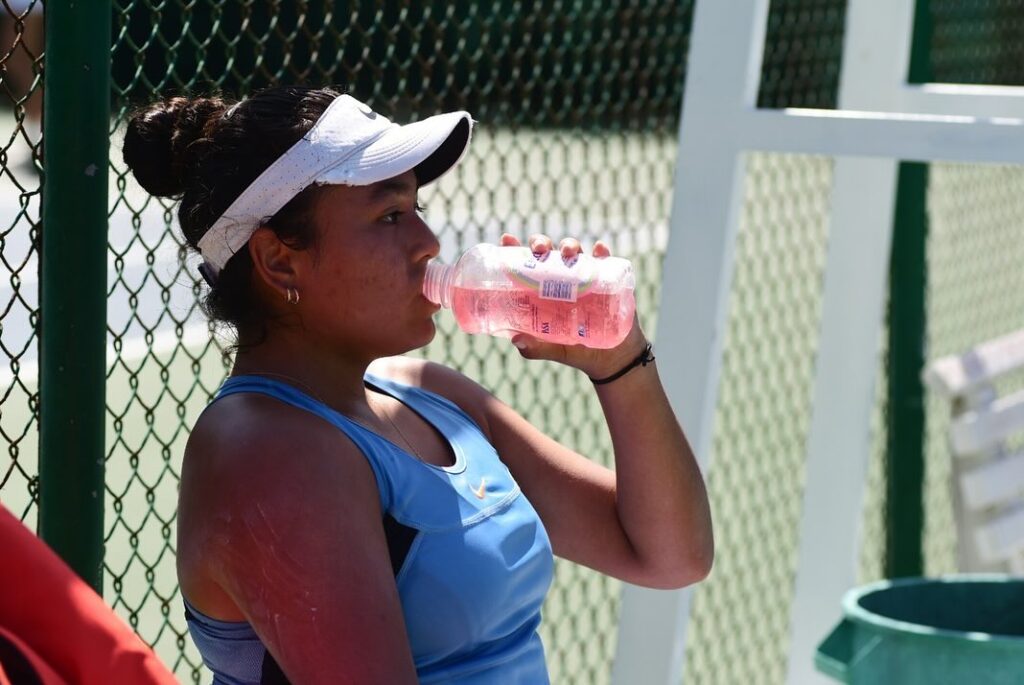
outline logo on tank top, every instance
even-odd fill
[[[477,498],[481,500],[485,498],[486,494],[486,478],[482,477],[480,484],[478,488],[474,488],[470,485],[470,489]]]

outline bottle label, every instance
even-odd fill
[[[571,302],[576,302],[578,293],[578,284],[572,281],[553,279],[548,279],[540,282],[539,294],[542,299],[546,299]]]
[[[506,266],[506,274],[512,281],[537,292],[541,299],[575,303],[580,295],[584,294],[593,283],[593,276],[589,269],[583,274],[568,273],[569,268],[558,259],[540,261],[531,256],[523,262]],[[586,276],[582,280],[578,276]]]

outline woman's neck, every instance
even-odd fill
[[[231,375],[262,375],[291,383],[325,403],[340,411],[362,413],[366,408],[366,392],[363,382],[363,378],[371,359],[363,360],[336,351],[328,352],[308,343],[268,336],[261,344],[253,346],[242,345],[236,355]]]

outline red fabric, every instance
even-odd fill
[[[0,635],[16,647],[18,651],[28,662],[32,666],[42,685],[71,685],[51,668],[38,654],[13,633],[0,626]],[[2,663],[0,663],[0,685],[18,685],[7,676]]]
[[[148,647],[64,562],[7,510],[0,506],[0,547],[4,561],[0,565],[0,624],[16,635],[66,681],[82,685],[120,683],[144,685],[177,685],[177,680]]]

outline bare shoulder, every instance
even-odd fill
[[[178,567],[181,591],[198,610],[221,620],[247,620],[292,682],[333,682],[339,672],[351,676],[353,682],[414,683],[414,667],[402,621],[402,612],[383,528],[379,491],[368,461],[342,431],[315,415],[261,395],[239,394],[220,399],[204,413],[190,439],[183,469],[179,513]]]
[[[494,398],[492,394],[478,383],[453,368],[423,359],[405,356],[395,356],[376,360],[370,365],[369,372],[408,385],[422,388],[440,395],[453,402],[475,420],[485,434],[490,435],[488,423],[488,409]]]
[[[182,468],[178,515],[179,541],[179,574],[184,594],[197,605],[220,613],[222,619],[237,610],[219,588],[225,585],[224,574],[237,573],[248,564],[261,563],[261,555],[285,530],[294,538],[294,531],[308,529],[323,530],[325,521],[344,519],[349,531],[335,531],[341,540],[353,535],[360,537],[377,527],[380,517],[379,492],[370,466],[360,451],[340,430],[317,416],[268,397],[240,393],[218,400],[200,417],[187,443]],[[233,541],[228,548],[218,542],[226,538]]]
[[[354,494],[358,490],[366,490],[377,499],[376,486],[370,466],[357,446],[339,429],[319,416],[269,397],[255,394],[237,394],[219,400],[206,410],[196,424],[187,443],[182,467],[181,504],[188,508],[208,510],[215,506],[231,508],[244,507],[255,501],[273,501],[295,497],[287,512],[297,512],[304,508],[294,506],[295,502],[307,501],[321,491],[337,496]]]
[[[233,479],[256,480],[266,476],[274,481],[281,476],[310,470],[333,469],[350,461],[346,456],[359,456],[358,449],[339,429],[318,416],[270,397],[244,393],[223,398],[209,407],[195,424],[186,447],[185,465],[204,469],[211,476],[232,474]]]

